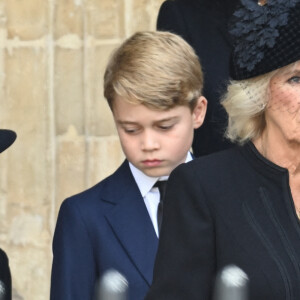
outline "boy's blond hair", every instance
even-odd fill
[[[202,95],[203,81],[203,76],[200,64],[197,56],[190,45],[177,35],[167,32],[147,32],[138,32],[126,40],[112,55],[107,66],[104,77],[104,95],[107,100],[110,107],[113,111],[113,105],[117,95],[132,103],[142,104],[151,109],[164,110],[180,105],[188,106],[193,109],[197,99]]]

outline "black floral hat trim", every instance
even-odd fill
[[[252,0],[240,0],[242,6],[235,11],[230,26],[231,28],[229,32],[238,43],[234,49],[235,60],[238,66],[251,72],[260,61],[264,58],[265,48],[273,48],[276,42],[276,39],[279,35],[279,31],[280,27],[287,25],[291,9],[295,7],[299,0],[269,0],[262,4],[259,3]]]

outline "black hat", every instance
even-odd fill
[[[0,153],[7,149],[15,140],[17,136],[15,132],[11,130],[1,129],[0,130]]]
[[[296,61],[300,60],[300,0],[241,0],[241,5],[235,12],[230,24],[230,32],[235,40],[230,65],[230,75],[233,80],[241,80],[250,78],[267,73],[285,66]]]

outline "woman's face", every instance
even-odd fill
[[[279,71],[270,81],[270,97],[265,111],[266,125],[266,130],[274,136],[278,141],[282,140],[284,142],[300,144],[300,60],[296,63],[289,67]]]

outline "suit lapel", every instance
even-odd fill
[[[110,192],[111,194],[108,199],[115,199],[115,207],[106,214],[106,219],[111,225],[115,234],[119,239],[132,262],[149,285],[151,284],[152,280],[153,267],[157,249],[158,239],[155,233],[152,223],[140,192],[132,175],[127,161],[125,161],[118,171],[114,175],[114,182],[116,183]]]

